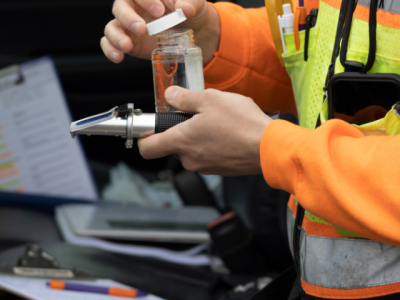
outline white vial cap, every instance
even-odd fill
[[[169,29],[183,22],[187,19],[182,10],[183,9],[177,9],[177,10],[162,17],[154,21],[147,24],[147,28],[149,36],[154,35]]]
[[[283,10],[283,14],[285,15],[292,14],[292,12],[291,5],[289,4],[284,4],[283,6],[282,4]]]

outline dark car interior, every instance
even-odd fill
[[[0,4],[0,68],[45,56],[52,56],[73,118],[77,120],[106,111],[115,106],[132,102],[145,112],[154,112],[154,96],[151,61],[126,56],[123,62],[117,65],[109,61],[103,54],[99,45],[105,26],[113,17],[111,9],[114,0],[2,0]],[[287,193],[273,189],[266,184],[262,176],[248,176],[244,177],[224,178],[223,184],[226,206],[236,212],[254,235],[257,245],[265,255],[265,260],[271,268],[270,273],[276,275],[292,263],[287,241],[285,218],[286,214]],[[93,263],[109,261],[107,269],[116,279],[127,282],[144,280],[153,277],[161,282],[164,287],[158,286],[153,288],[152,292],[170,299],[218,299],[209,297],[205,291],[217,286],[225,286],[220,281],[222,277],[216,276],[212,272],[190,268],[175,267],[173,275],[165,276],[167,270],[172,269],[170,265],[153,260],[107,255],[101,258],[98,253],[90,250],[77,250],[72,247],[48,246],[57,255],[81,255],[79,261],[90,269]],[[109,169],[121,160],[150,180],[155,180],[161,170],[169,170],[175,174],[184,170],[178,160],[172,157],[147,161],[141,157],[136,146],[129,150],[125,149],[123,139],[116,139],[82,136],[81,141],[92,172],[97,185],[100,190],[109,182]],[[27,213],[19,207],[0,206],[0,252],[0,264],[3,259],[17,260],[17,255],[13,252],[7,252],[11,247],[22,246],[27,242],[39,239],[45,242],[60,238],[49,213],[38,210],[31,210]],[[234,0],[228,1],[247,8],[256,8],[264,5],[264,0]],[[225,278],[227,282],[236,284],[259,275],[240,276]],[[36,232],[29,232],[28,224],[19,230],[18,226],[35,222]],[[0,299],[21,299],[6,293],[0,292]],[[46,239],[36,233],[47,231]],[[66,258],[61,258],[62,262],[67,265],[71,262]],[[137,268],[134,275],[127,271]],[[296,122],[293,117],[288,116],[289,121]],[[189,279],[192,275],[195,279],[192,283]],[[144,282],[142,286],[149,287]]]

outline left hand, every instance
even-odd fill
[[[262,173],[260,159],[260,141],[266,126],[272,121],[250,98],[235,94],[208,89],[204,91],[196,92],[173,86],[166,90],[165,97],[169,104],[181,111],[199,113],[192,118],[167,130],[163,133],[144,138],[138,140],[138,144],[141,155],[146,159],[154,159],[173,154],[179,157],[185,169],[192,171],[198,171],[204,174],[216,174],[228,176],[258,174]]]
[[[188,20],[177,26],[183,28],[191,28],[194,32],[196,43],[202,50],[204,65],[208,64],[214,57],[214,52],[218,51],[220,40],[220,21],[218,12],[205,0],[115,0],[113,6],[112,12],[115,18],[106,25],[104,32],[105,36],[101,39],[100,44],[104,53],[109,59],[115,63],[119,63],[123,60],[125,53],[131,55],[141,58],[150,59],[153,50],[157,48],[157,36],[148,36],[146,23],[160,17],[165,14],[174,11],[179,8],[182,9]]]

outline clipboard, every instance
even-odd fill
[[[37,203],[51,207],[63,203],[87,201],[93,201],[98,199],[97,191],[79,140],[72,142],[66,130],[72,120],[67,102],[52,59],[49,56],[0,69],[0,187],[1,203],[24,204],[31,205]]]
[[[109,279],[99,279],[75,269],[62,269],[58,263],[55,257],[41,249],[37,244],[31,244],[26,247],[25,253],[20,257],[16,266],[12,268],[0,267],[0,289],[29,300],[80,300],[121,300],[129,298],[104,295],[93,293],[51,289],[47,285],[50,279],[54,279],[73,282],[77,282],[93,286],[108,287],[131,288]],[[150,294],[139,299],[143,300],[163,300],[160,298]]]
[[[37,244],[28,244],[25,249],[25,253],[20,256],[16,265],[14,266],[2,265],[0,268],[0,276],[5,276],[27,278],[48,278],[64,280],[75,280],[94,281],[96,278],[86,273],[79,270],[62,268],[55,257],[41,249]]]
[[[4,83],[0,84],[0,90],[7,87],[20,84],[24,82],[24,77],[20,68],[19,65],[15,64],[2,69],[0,69],[0,78],[7,77],[11,75],[15,75],[16,78],[10,78],[10,80],[6,80]]]

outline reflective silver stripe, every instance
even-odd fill
[[[341,289],[352,289],[379,286],[400,282],[400,247],[390,245],[370,240],[322,237],[320,236],[306,235],[304,229],[301,230],[301,268],[303,280],[310,284],[322,287]],[[287,213],[287,219],[289,242],[292,254],[293,254],[293,229],[294,223],[293,212],[288,206]]]
[[[384,2],[384,6],[383,10],[382,8],[379,9],[393,13],[400,14],[400,1],[398,0],[385,0]],[[359,0],[358,3],[364,6],[369,7],[370,5],[370,0]]]
[[[301,247],[302,277],[307,283],[323,287],[342,289],[364,288],[385,285],[400,282],[400,247],[390,245],[370,240],[338,238],[332,238],[308,235],[304,234],[304,230],[302,230],[303,237]]]

